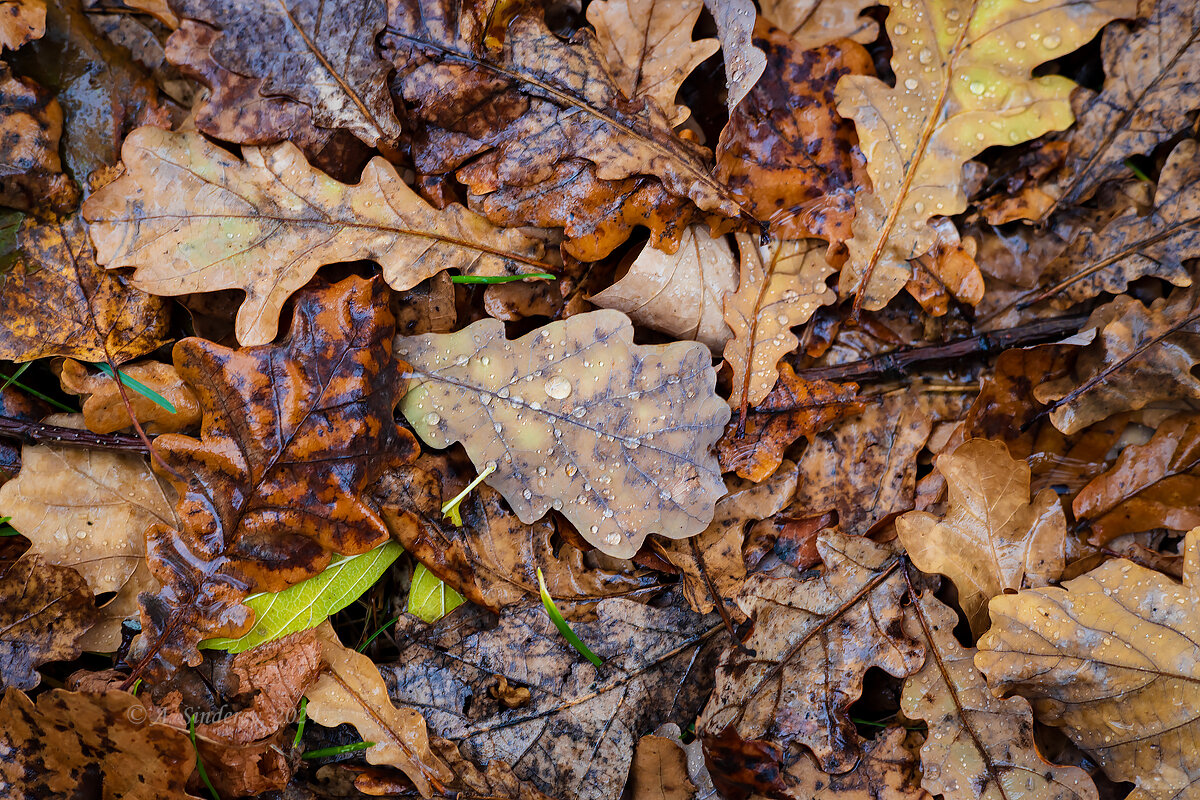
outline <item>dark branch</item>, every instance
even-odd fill
[[[45,424],[33,421],[4,416],[0,416],[0,437],[18,440],[27,444],[90,448],[145,454],[149,453],[147,446],[139,437],[125,434],[98,434],[91,431]]]

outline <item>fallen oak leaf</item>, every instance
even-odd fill
[[[714,392],[716,377],[707,348],[692,342],[648,347],[633,344],[633,327],[622,313],[605,309],[554,322],[510,343],[499,320],[482,320],[456,333],[397,338],[397,354],[413,366],[401,410],[423,441],[438,449],[460,440],[477,467],[496,465],[486,482],[501,492],[521,521],[532,524],[552,508],[561,511],[592,545],[615,557],[632,557],[648,532],[681,539],[704,530],[712,517],[714,505],[724,488],[711,449],[728,417],[728,407]]]
[[[380,263],[385,278],[394,289],[407,289],[445,269],[492,275],[543,269],[541,244],[517,231],[497,229],[481,217],[457,205],[436,211],[405,185],[391,165],[379,157],[368,164],[358,184],[342,184],[308,165],[298,148],[287,141],[267,148],[244,148],[242,161],[193,132],[174,133],[146,126],[131,133],[121,148],[126,174],[89,198],[83,209],[100,262],[109,268],[136,267],[131,283],[155,294],[176,295],[237,287],[247,293],[237,316],[238,341],[249,346],[274,340],[282,304],[325,264],[368,257]]]
[[[1033,3],[980,5],[970,0],[922,0],[908,4],[885,0],[890,9],[887,24],[893,47],[894,88],[873,77],[849,75],[838,82],[838,113],[854,120],[874,191],[858,194],[848,261],[841,274],[840,292],[854,295],[854,311],[882,309],[912,276],[907,260],[925,254],[935,241],[927,222],[935,215],[951,216],[967,209],[963,164],[989,146],[1013,144],[1066,128],[1072,121],[1069,96],[1074,84],[1059,75],[1031,77],[1032,68],[1087,43],[1110,19],[1133,15],[1137,0],[1037,0]]]
[[[731,111],[740,104],[743,99],[760,78],[766,66],[765,54],[755,46],[752,39],[757,13],[753,0],[703,0],[715,22],[725,67],[727,95],[726,104]]]
[[[0,204],[25,210],[47,208],[62,213],[69,212],[78,201],[79,192],[73,181],[63,172],[59,149],[63,128],[63,109],[53,94],[30,80],[14,75],[8,65],[0,61],[0,182]],[[0,4],[0,16],[6,8]]]
[[[41,681],[36,667],[50,661],[70,661],[80,656],[79,638],[93,625],[96,615],[91,592],[76,570],[51,564],[38,555],[25,555],[6,568],[0,576],[0,663],[0,688],[32,689]]]
[[[633,757],[629,782],[629,792],[632,800],[692,800],[698,788],[689,780],[686,752],[677,740],[654,734],[646,734],[638,741]]]
[[[869,16],[861,15],[865,9],[876,4],[875,0],[760,0],[762,16],[791,36],[799,50],[806,50],[820,48],[840,38],[847,38],[864,45],[872,42],[878,37],[878,24]]]
[[[110,433],[128,428],[132,425],[130,410],[148,433],[177,432],[199,424],[201,412],[195,395],[172,365],[156,361],[142,361],[123,365],[120,370],[122,376],[135,380],[154,391],[173,407],[173,411],[140,392],[126,390],[129,404],[127,408],[115,381],[105,373],[91,374],[83,364],[73,359],[65,359],[58,370],[63,391],[83,398],[81,411],[87,428],[97,433]]]
[[[4,49],[15,50],[27,43],[41,37],[45,33],[46,15],[46,8],[43,0],[0,0],[0,52]]]

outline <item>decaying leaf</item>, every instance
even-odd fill
[[[575,633],[605,661],[599,669],[583,658],[558,632],[538,601],[505,611],[498,619],[485,612],[461,613],[432,628],[416,623],[399,637],[406,642],[396,663],[383,669],[395,701],[420,705],[434,733],[459,743],[464,754],[475,760],[508,762],[517,776],[552,796],[585,800],[617,800],[622,794],[636,741],[668,719],[692,719],[707,690],[715,635],[722,629],[716,617],[702,617],[687,610],[677,595],[661,608],[618,597],[585,604],[589,618],[570,621]],[[512,709],[488,691],[503,677],[511,685],[530,689],[530,704]]]
[[[291,332],[281,344],[232,350],[200,339],[183,339],[174,349],[175,368],[196,392],[204,413],[200,439],[169,433],[155,439],[155,449],[172,472],[169,477],[179,493],[179,528],[156,523],[147,533],[147,558],[164,588],[156,595],[142,594],[143,658],[198,663],[197,641],[204,638],[240,636],[251,625],[252,613],[240,603],[250,591],[277,591],[319,573],[335,554],[352,555],[368,551],[388,538],[387,527],[360,496],[389,459],[414,458],[417,443],[391,421],[398,392],[398,367],[391,357],[394,324],[382,281],[350,277],[333,286],[307,290],[297,295]]]
[[[721,47],[715,39],[692,41],[692,31],[704,5],[702,0],[665,0],[649,3],[632,0],[601,0],[587,5],[587,19],[595,28],[597,40],[614,81],[625,97],[631,100],[647,97],[659,106],[673,125],[682,124],[691,114],[686,106],[676,104],[676,97],[683,82],[696,67]]]
[[[1038,385],[1033,393],[1039,402],[1055,401],[1049,416],[1054,426],[1064,433],[1074,433],[1115,413],[1140,409],[1152,403],[1164,400],[1200,401],[1200,382],[1190,371],[1200,359],[1200,345],[1194,332],[1200,311],[1197,307],[1200,295],[1193,286],[1154,301],[1148,308],[1129,295],[1120,295],[1111,302],[1093,311],[1083,329],[1096,329],[1095,339],[1082,349],[1070,374]]]
[[[906,679],[900,704],[907,718],[925,720],[931,732],[921,750],[924,789],[947,800],[1005,800],[1016,797],[1029,797],[1041,800],[1100,800],[1091,778],[1081,768],[1049,765],[1036,748],[1029,702],[1021,697],[996,699],[973,661],[974,651],[961,646],[952,632],[959,620],[955,611],[925,591],[915,598],[904,627],[911,637],[925,640],[927,653],[924,668]]]
[[[1126,173],[1125,159],[1134,154],[1148,154],[1160,143],[1189,127],[1193,111],[1200,102],[1200,91],[1194,78],[1200,67],[1200,6],[1186,0],[1158,0],[1136,31],[1117,24],[1105,30],[1102,51],[1105,79],[1104,90],[1090,98],[1079,114],[1071,134],[1066,173],[1058,203],[1067,206],[1089,197],[1100,183]]]
[[[115,691],[99,694],[54,689],[38,696],[36,704],[21,692],[9,688],[0,703],[0,782],[10,800],[40,800],[46,797],[76,797],[84,785],[104,800],[160,800],[185,796],[185,785],[195,766],[195,754],[186,733],[164,725],[149,722],[140,701],[131,694]]]
[[[27,210],[44,207],[63,212],[69,210],[78,199],[78,191],[71,179],[63,174],[59,148],[63,124],[63,110],[51,93],[29,80],[13,75],[8,66],[0,60],[0,201],[3,205]],[[7,8],[20,7],[0,4],[0,26]]]
[[[1200,476],[1195,473],[1200,463],[1200,414],[1184,413],[1170,417],[1159,425],[1147,443],[1127,445],[1110,469],[1090,481],[1075,497],[1072,507],[1076,518],[1087,521],[1091,539],[1102,544],[1124,534],[1164,527],[1182,532],[1200,525],[1200,517],[1194,501],[1200,488]]]
[[[858,194],[849,259],[841,274],[840,291],[856,295],[856,308],[881,309],[912,276],[907,260],[926,253],[934,243],[934,232],[925,224],[935,215],[951,216],[966,209],[963,164],[990,146],[1016,144],[1068,126],[1072,121],[1069,96],[1074,84],[1059,75],[1030,77],[1034,66],[1074,50],[1091,39],[1108,20],[1134,14],[1137,0],[1038,0],[1034,2],[981,4],[971,0],[917,0],[906,5],[890,0],[887,27],[893,50],[894,88],[876,78],[850,75],[840,81],[837,90],[839,114],[854,120],[874,191]]]
[[[737,262],[725,237],[713,237],[703,226],[691,225],[682,235],[679,249],[672,255],[646,245],[620,280],[589,299],[597,306],[625,312],[635,324],[645,325],[677,338],[702,342],[714,351],[720,352],[732,334],[723,317],[723,301],[726,295],[736,290],[738,282]]]
[[[897,535],[915,566],[925,572],[945,574],[957,585],[959,602],[976,635],[987,628],[987,602],[996,595],[1017,590],[1027,585],[1042,586],[1060,577],[1064,566],[1066,525],[1062,507],[1053,489],[1046,488],[1030,499],[1030,468],[1026,462],[1013,459],[1004,443],[985,439],[970,439],[951,452],[938,455],[936,466],[947,481],[949,496],[947,512],[941,519],[920,510],[907,513],[896,520]]]
[[[561,511],[592,544],[614,557],[632,557],[648,532],[679,539],[701,532],[712,518],[714,504],[724,489],[712,449],[728,418],[728,406],[713,392],[716,377],[707,348],[694,343],[647,346],[633,345],[633,327],[623,314],[608,309],[555,321],[515,341],[506,340],[501,322],[484,319],[456,333],[397,338],[397,354],[412,365],[411,382],[401,411],[426,443],[440,449],[460,440],[479,470],[494,463],[496,470],[486,481],[500,492],[523,522],[533,523],[552,508]]]
[[[1135,800],[1165,800],[1191,796],[1200,782],[1200,752],[1194,745],[1200,727],[1196,686],[1200,686],[1200,630],[1194,610],[1198,601],[1195,585],[1200,564],[1200,533],[1194,531],[1185,538],[1184,584],[1127,560],[1114,559],[1058,588],[1035,589],[995,598],[990,605],[993,627],[980,641],[975,661],[995,693],[1017,691],[1030,700],[1040,721],[1062,728],[1073,741],[1100,764],[1111,780],[1135,782]]]
[[[0,0],[0,52],[4,49],[15,50],[28,42],[41,37],[45,31],[46,8],[43,0]]]
[[[860,412],[865,406],[865,401],[858,399],[858,385],[853,383],[841,384],[823,380],[808,381],[797,376],[790,364],[779,363],[779,380],[763,401],[749,410],[743,432],[739,435],[737,420],[731,420],[718,444],[718,453],[722,470],[735,471],[740,477],[754,481],[762,481],[774,472],[782,462],[784,451],[802,436],[811,439],[816,433],[842,418]]]
[[[183,381],[173,366],[157,361],[142,361],[121,366],[120,373],[156,392],[176,409],[172,412],[151,398],[127,385],[125,395],[136,418],[148,433],[176,432],[200,424],[200,408],[194,393]],[[82,363],[66,358],[61,366],[59,377],[64,391],[83,397],[82,412],[87,428],[98,433],[112,433],[132,426],[130,415],[117,383],[104,372],[90,373]]]
[[[800,344],[790,328],[805,323],[820,306],[833,303],[837,296],[824,282],[835,271],[825,259],[825,243],[815,240],[772,241],[764,245],[748,234],[737,234],[740,255],[740,282],[737,292],[725,298],[725,319],[734,334],[724,348],[724,358],[733,371],[733,391],[729,403],[735,408],[760,405],[776,384],[779,375],[778,362]]]
[[[0,486],[0,513],[11,517],[10,524],[32,541],[31,552],[40,554],[51,563],[76,569],[95,593],[118,591],[125,585],[145,555],[145,533],[150,524],[176,525],[174,493],[156,478],[143,456],[91,449],[25,445],[23,449],[21,471],[16,478]],[[81,427],[80,418],[59,415],[46,420],[51,424]]]
[[[737,106],[760,78],[766,66],[765,54],[755,46],[752,40],[757,14],[753,0],[704,0],[705,4],[716,23],[720,45],[725,66],[727,95],[726,106],[732,110]]]
[[[330,727],[344,723],[353,724],[364,741],[375,742],[366,752],[368,763],[386,764],[402,770],[413,782],[423,797],[429,797],[434,789],[444,795],[445,785],[454,779],[450,769],[431,749],[426,723],[419,712],[408,706],[398,708],[393,704],[379,670],[370,658],[342,645],[327,621],[316,629],[322,657],[330,667],[306,693],[308,700],[307,712],[314,721]],[[424,701],[414,704],[424,706]]]
[[[819,48],[839,38],[847,38],[862,44],[873,42],[878,34],[878,25],[871,17],[862,15],[862,11],[875,4],[875,0],[759,0],[762,16],[784,31],[795,40],[799,49],[803,50]]]
[[[243,148],[244,161],[208,142],[197,133],[174,133],[146,127],[129,134],[121,151],[127,174],[88,199],[84,210],[100,261],[108,267],[138,267],[131,281],[140,288],[163,296],[237,288],[247,293],[237,316],[238,341],[245,345],[265,344],[275,338],[281,306],[325,264],[364,258],[378,260],[389,285],[405,290],[448,267],[467,273],[498,275],[531,270],[541,254],[541,244],[516,230],[501,231],[477,215],[458,206],[436,211],[402,182],[393,167],[379,157],[368,164],[358,185],[343,184],[310,167],[297,147],[287,142],[261,149]]]
[[[1122,293],[1133,280],[1150,275],[1180,286],[1191,286],[1192,280],[1183,262],[1200,256],[1200,228],[1196,225],[1200,211],[1200,159],[1196,140],[1185,140],[1174,148],[1160,174],[1153,212],[1144,216],[1131,208],[1111,221],[1093,236],[1080,236],[1066,251],[1047,267],[1041,281],[1059,298],[1062,307],[1086,300],[1103,292]],[[1200,47],[1196,64],[1200,68]]]
[[[91,592],[76,570],[48,563],[39,556],[26,555],[7,567],[0,577],[0,688],[32,689],[41,681],[36,667],[49,661],[72,660],[80,655],[79,639],[91,626],[96,616]]]
[[[632,800],[693,800],[697,787],[688,779],[687,756],[681,744],[676,739],[650,734],[639,739],[633,758],[629,786]]]
[[[401,134],[386,83],[390,65],[378,55],[374,42],[386,24],[385,0],[294,0],[265,4],[236,0],[172,0],[173,9],[180,17],[198,20],[223,31],[211,47],[212,58],[230,72],[262,79],[260,90],[264,95],[286,95],[310,107],[315,124],[327,128],[346,128],[371,146],[392,144]]]
[[[153,350],[165,341],[168,326],[165,302],[126,285],[123,279],[98,267],[83,223],[77,216],[60,223],[36,225],[27,222],[18,235],[17,263],[8,272],[0,289],[0,357],[17,362],[52,356],[68,356],[92,362],[124,362]]]
[[[754,631],[745,644],[754,655],[736,647],[727,647],[718,666],[716,688],[696,728],[707,738],[731,727],[743,740],[765,739],[780,748],[780,764],[786,768],[805,756],[800,744],[810,749],[825,772],[842,773],[852,769],[859,757],[860,739],[846,709],[862,692],[863,675],[873,666],[900,678],[919,670],[924,658],[924,647],[901,630],[902,609],[899,602],[907,590],[896,548],[876,544],[867,539],[828,532],[819,536],[817,546],[826,567],[820,574],[794,577],[749,576],[737,601],[744,614],[755,619]]]
[[[812,50],[761,19],[755,31],[755,42],[767,53],[766,71],[743,100],[731,113],[716,150],[716,176],[727,184],[751,214],[769,226],[773,235],[784,240],[814,236],[838,241],[849,238],[855,193],[866,181],[863,157],[857,148],[853,124],[836,115],[834,89],[841,76],[873,73],[870,55],[858,45],[843,41]]]

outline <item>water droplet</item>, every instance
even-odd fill
[[[615,532],[611,532],[605,536],[605,541],[606,543],[614,546],[620,543],[621,539],[620,535]],[[592,530],[595,532],[595,529]]]
[[[526,500],[530,500],[532,497],[532,493],[530,489],[525,489],[522,493],[522,497]]]
[[[563,400],[570,396],[572,392],[572,387],[569,381],[561,376],[553,376],[545,381],[543,388],[546,394],[553,399]]]
[[[898,36],[903,36],[907,34],[909,30],[907,25],[902,23],[898,23],[894,28],[894,33]]]
[[[429,412],[423,419],[424,423],[429,426],[436,426],[441,420],[440,415],[435,412]]]
[[[1060,36],[1056,34],[1048,34],[1043,41],[1043,45],[1048,49],[1052,50],[1057,48],[1062,44],[1062,40]]]
[[[538,466],[536,471],[539,476],[546,476],[548,471],[545,466]]]
[[[979,81],[972,81],[968,87],[970,92],[975,95],[982,95],[986,89],[985,84]]]
[[[776,322],[780,325],[787,325],[789,320],[787,314],[781,314],[776,317]]]
[[[578,471],[576,466],[573,464],[568,464],[565,468],[565,472],[568,477],[574,477]]]
[[[931,63],[933,59],[933,52],[928,48],[923,48],[918,55],[918,59],[921,64],[926,65]]]
[[[493,426],[495,432],[497,433],[501,433],[503,429],[503,427],[501,423],[495,423]]]

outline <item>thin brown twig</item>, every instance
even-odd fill
[[[0,415],[0,438],[14,439],[32,445],[49,445],[65,447],[93,448],[113,451],[148,454],[148,444],[137,436],[126,434],[99,434],[86,430],[46,424],[39,422]]]

